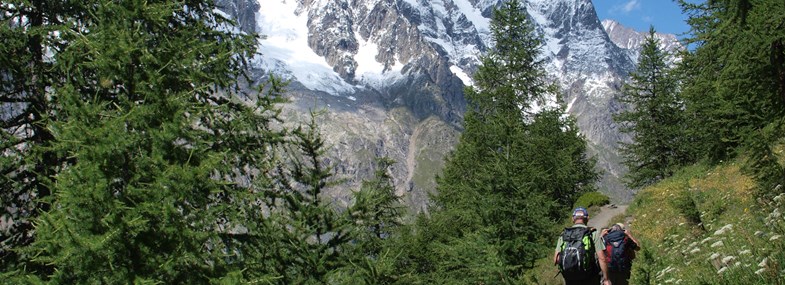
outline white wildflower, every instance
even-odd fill
[[[760,237],[764,235],[764,232],[760,231],[757,231],[753,234],[756,236]]]
[[[785,193],[781,193],[783,194],[780,194],[773,198],[773,200],[778,202],[785,198],[785,196],[784,198]],[[779,185],[776,187],[781,188],[782,185]]]
[[[708,237],[704,239],[700,242],[703,244],[704,244],[712,239],[712,237]]]
[[[718,241],[714,243],[710,246],[713,248],[722,246],[725,244],[721,241]]]
[[[766,267],[768,259],[767,257],[763,259],[758,265],[760,267]]]
[[[690,251],[691,254],[696,254],[694,253],[700,252],[700,248],[695,248]]]
[[[713,254],[708,258],[711,259],[715,259],[719,257],[720,255],[719,253],[715,253]]]
[[[721,274],[729,268],[727,267],[723,267],[721,268],[716,272],[719,274]]]
[[[751,250],[750,250],[746,249],[748,250],[743,250],[739,251],[739,254],[742,255],[751,254]]]
[[[732,229],[732,224],[727,224],[718,230],[714,232],[714,235],[719,235],[723,234],[728,231]]]
[[[666,280],[663,282],[668,283],[673,283],[675,280],[672,278]]]
[[[759,274],[758,275],[762,274],[765,270],[765,268],[760,268],[759,270],[755,271],[755,274]]]
[[[674,270],[675,268],[671,267],[673,266],[669,266],[664,269],[660,271],[656,274],[656,278],[658,279],[662,277],[664,275]]]
[[[722,259],[722,261],[723,263],[728,264],[736,259],[736,257],[732,256],[727,256]]]
[[[782,236],[778,235],[776,235],[772,236],[769,240],[769,241],[773,241],[778,239]]]
[[[770,219],[776,219],[781,217],[781,212],[780,214],[779,208],[776,208],[769,216]]]
[[[678,224],[678,226],[682,226],[686,223],[682,222]]]

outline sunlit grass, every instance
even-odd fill
[[[771,201],[759,201],[754,198],[756,183],[743,173],[738,163],[728,162],[717,167],[698,165],[686,168],[672,177],[638,192],[625,214],[613,218],[611,222],[620,222],[632,216],[630,228],[643,247],[634,262],[631,284],[785,284],[785,194]],[[540,284],[561,284],[561,277],[553,277],[557,272],[549,257],[542,258],[529,275],[537,277],[528,280]]]
[[[715,168],[696,166],[686,169],[673,177],[641,191],[628,210],[628,215],[632,215],[635,219],[631,226],[645,249],[634,264],[632,284],[783,284],[785,275],[783,263],[783,247],[782,234],[784,221],[772,219],[771,215],[783,210],[785,203],[772,203],[770,207],[759,204],[753,197],[755,182],[742,173],[739,166],[732,162]]]

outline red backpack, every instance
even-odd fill
[[[622,271],[629,271],[631,268],[633,258],[631,252],[633,246],[634,246],[632,242],[622,230],[610,231],[604,238],[605,252],[605,261],[608,266],[608,270],[617,272]]]

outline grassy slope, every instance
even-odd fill
[[[631,226],[633,233],[642,242],[644,249],[638,255],[633,270],[632,284],[785,284],[785,243],[782,236],[785,231],[785,223],[779,213],[785,210],[785,202],[780,195],[779,201],[764,207],[753,198],[754,181],[742,173],[737,163],[727,163],[717,167],[693,166],[670,178],[639,192],[626,213],[635,218]]]
[[[785,195],[763,207],[753,196],[755,181],[742,173],[738,163],[727,163],[717,167],[697,165],[686,169],[674,176],[639,192],[628,208],[626,216],[634,218],[630,228],[643,247],[634,264],[631,284],[785,284],[785,221],[782,215],[785,210]],[[554,277],[557,272],[550,255],[539,261],[526,280],[534,284],[561,284],[561,277]],[[625,216],[613,218],[612,222],[623,221]]]

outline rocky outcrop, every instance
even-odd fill
[[[624,26],[616,21],[608,19],[604,19],[602,23],[604,29],[613,43],[619,47],[628,50],[632,59],[633,59],[636,63],[640,53],[641,47],[649,33],[648,31],[638,31]],[[672,34],[667,34],[656,32],[655,36],[659,42],[660,49],[667,52],[674,53],[683,49],[683,46],[676,36]]]
[[[260,1],[255,25],[277,41],[261,41],[263,55],[258,62],[256,74],[275,72],[293,81],[289,88],[293,103],[287,106],[287,115],[294,118],[317,105],[328,111],[322,120],[323,130],[334,146],[332,160],[338,164],[337,174],[348,177],[353,186],[371,174],[373,157],[385,154],[399,162],[393,169],[397,190],[406,196],[413,210],[422,210],[428,193],[435,189],[433,176],[441,170],[442,158],[455,145],[466,105],[462,89],[471,83],[470,75],[476,70],[480,55],[492,45],[489,28],[492,9],[502,4],[502,0],[277,0],[273,2]],[[590,0],[527,0],[524,5],[543,41],[541,56],[550,79],[561,86],[568,112],[577,118],[579,128],[590,144],[591,153],[598,158],[598,166],[604,174],[599,188],[617,201],[628,201],[632,194],[619,180],[626,170],[621,166],[617,148],[618,142],[630,139],[621,133],[610,115],[622,108],[615,99],[628,73],[634,69],[636,56],[627,46],[614,43],[615,33],[610,36],[598,18]],[[247,0],[221,0],[229,9],[228,14],[239,17],[244,29],[253,23],[247,12],[240,13],[241,7],[254,8]],[[332,195],[338,202],[346,199],[347,189]],[[284,24],[270,19],[281,15],[288,15]],[[273,25],[276,29],[265,29],[265,25]],[[617,25],[611,31],[622,29]],[[326,71],[317,71],[324,66]]]
[[[260,7],[259,1],[253,0],[216,0],[215,3],[218,8],[223,11],[236,20],[241,30],[247,32],[252,33],[256,31],[256,25],[255,16]]]

